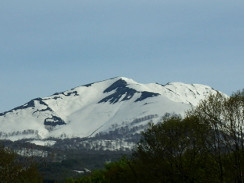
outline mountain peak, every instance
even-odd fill
[[[137,82],[130,78],[125,77],[121,76],[116,77],[109,79],[111,80],[122,80],[128,83],[137,83]]]
[[[71,137],[85,137],[99,133],[108,131],[114,126],[119,126],[128,125],[132,128],[140,129],[137,125],[145,126],[149,121],[157,123],[165,113],[174,113],[183,115],[185,111],[196,105],[209,94],[217,92],[210,87],[204,85],[194,84],[186,84],[178,82],[174,82],[163,85],[154,83],[144,84],[139,83],[131,79],[124,77],[116,77],[110,79],[78,87],[46,97],[34,99],[23,105],[7,112],[0,114],[0,138],[10,139],[35,138],[46,138],[53,137],[60,138],[64,136]],[[144,123],[137,123],[134,121],[140,121]]]

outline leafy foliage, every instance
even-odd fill
[[[0,182],[3,183],[38,183],[42,182],[42,180],[37,169],[37,168],[34,163],[30,163],[30,162],[19,159],[17,155],[11,151],[3,148],[0,148]]]
[[[124,158],[119,161],[106,165],[104,169],[96,171],[88,175],[76,180],[68,180],[77,183],[117,183],[121,182],[152,183],[157,183],[161,182],[170,183],[203,183],[207,182],[220,183],[227,183],[231,182],[240,183],[244,183],[244,135],[243,131],[244,125],[244,98],[243,92],[238,92],[229,97],[224,96],[219,93],[209,96],[209,98],[201,102],[197,108],[192,110],[187,113],[185,118],[183,119],[178,116],[165,117],[161,123],[155,125],[150,123],[148,130],[142,133],[142,137],[130,159]]]

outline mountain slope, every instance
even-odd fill
[[[165,113],[174,113],[183,115],[186,110],[197,105],[199,101],[203,99],[210,94],[217,91],[208,86],[198,84],[170,83],[163,85],[154,83],[146,84],[141,84],[127,78],[122,77],[118,77],[90,84],[83,86],[77,87],[67,91],[53,94],[52,96],[34,99],[27,103],[21,106],[0,114],[0,138],[14,140],[26,138],[43,139],[51,137],[59,138],[74,137],[88,137],[103,133],[108,133],[113,130],[120,129],[125,126],[130,129],[134,129],[133,132],[139,132],[150,121],[157,123]]]

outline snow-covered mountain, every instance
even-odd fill
[[[154,83],[146,84],[140,84],[131,79],[123,77],[118,77],[103,81],[77,87],[64,92],[54,94],[48,97],[34,99],[23,105],[6,112],[0,114],[0,139],[4,139],[17,140],[25,138],[33,139],[37,140],[51,138],[93,137],[108,134],[113,131],[114,133],[126,135],[128,131],[132,134],[142,131],[149,122],[157,123],[167,113],[174,113],[183,115],[185,111],[195,106],[203,99],[211,93],[215,93],[217,91],[208,86],[197,84],[187,84],[175,82],[162,85]]]

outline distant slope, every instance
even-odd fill
[[[4,113],[0,113],[0,139],[8,139],[15,140],[27,138],[42,139],[53,137],[57,138],[88,137],[98,134],[108,133],[112,131],[126,127],[128,131],[136,133],[143,129],[146,124],[150,121],[157,123],[165,113],[174,113],[183,115],[186,110],[197,105],[200,101],[210,94],[217,91],[208,86],[197,84],[187,84],[176,82],[163,85],[154,83],[146,84],[141,84],[124,77],[119,77],[74,88],[60,93],[56,93],[48,97],[34,99],[27,103]]]

